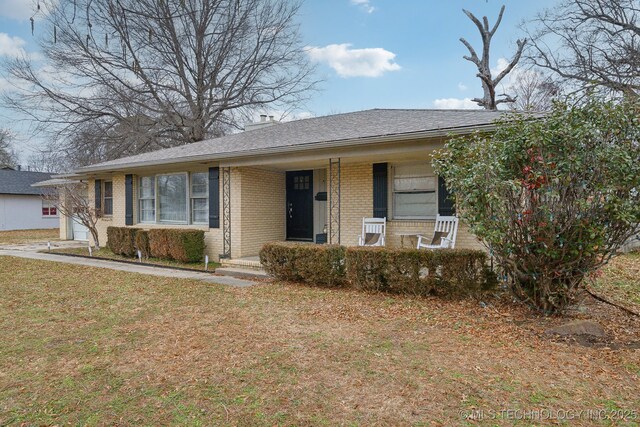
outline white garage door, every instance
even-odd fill
[[[88,240],[89,235],[88,228],[80,222],[75,217],[73,220],[73,240],[86,241]]]

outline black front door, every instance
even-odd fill
[[[286,177],[286,192],[287,240],[294,240],[313,241],[313,170],[306,171],[297,171],[287,172]]]

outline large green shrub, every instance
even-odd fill
[[[260,260],[266,271],[279,280],[298,281],[323,286],[337,286],[343,284],[345,276],[344,253],[344,248],[336,245],[314,245],[308,244],[275,242],[265,244],[260,252]]]
[[[198,262],[204,260],[204,251],[206,246],[204,240],[204,231],[200,230],[164,229],[152,229],[148,231],[149,251],[151,257],[177,260],[183,262]]]
[[[464,296],[477,295],[494,287],[496,283],[495,278],[486,264],[487,256],[484,251],[459,249],[422,250],[412,249],[394,249],[363,247],[353,247],[346,250],[347,277],[352,286],[359,289],[416,295]]]
[[[130,257],[136,256],[135,234],[141,229],[129,227],[119,227],[109,226],[107,229],[107,247],[115,254]]]
[[[630,236],[638,232],[640,220],[640,117],[638,105],[589,101],[578,107],[557,104],[551,114],[535,119],[528,115],[512,114],[498,122],[496,132],[492,134],[481,133],[450,139],[434,160],[434,166],[454,194],[458,213],[474,234],[481,238],[491,250],[516,296],[547,312],[561,310],[571,303],[585,276],[607,262]]]

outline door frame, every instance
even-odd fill
[[[291,170],[285,172],[285,239],[288,241],[314,242],[314,197],[314,173],[313,169],[305,169],[303,170]],[[289,201],[289,177],[293,174],[305,173],[310,177],[309,186],[309,200],[311,207],[309,211],[309,215],[307,221],[307,226],[310,231],[310,236],[302,238],[300,237],[289,237],[289,206],[288,208]]]

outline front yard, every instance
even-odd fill
[[[54,228],[52,229],[42,229],[22,230],[0,231],[0,244],[13,244],[48,241],[59,240],[59,228]]]
[[[281,284],[267,284],[241,289],[85,267],[0,256],[0,425],[167,425],[495,425],[536,425],[553,421],[521,418],[528,411],[586,411],[568,424],[637,425],[640,406],[640,360],[638,319],[591,299],[570,315],[582,319],[592,310],[613,315],[600,319],[612,341],[587,345],[549,338],[543,330],[567,319],[534,317],[528,310],[499,300],[462,302],[366,294],[353,291],[331,290]],[[464,419],[483,409],[484,419]],[[492,411],[514,410],[494,420]],[[620,414],[632,418],[619,421]]]

